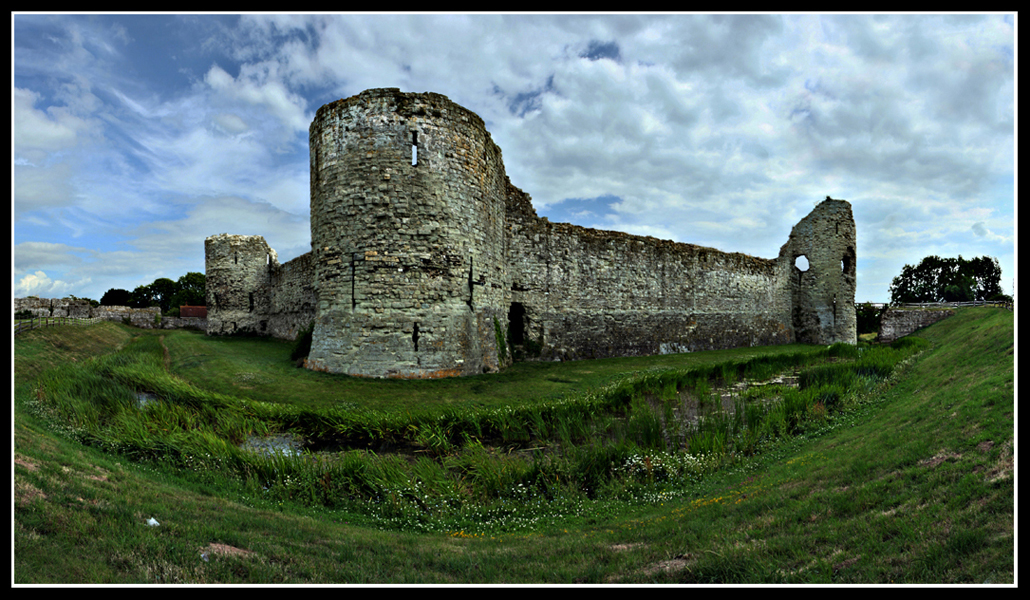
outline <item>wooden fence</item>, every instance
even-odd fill
[[[972,306],[991,306],[1013,310],[1013,302],[988,301],[957,302],[942,302],[920,303],[901,303],[898,307],[925,308],[952,308]]]
[[[14,336],[22,332],[42,327],[46,327],[60,325],[87,325],[100,322],[105,319],[98,318],[51,317],[50,317],[39,317],[35,318],[20,320],[16,320],[14,326]]]

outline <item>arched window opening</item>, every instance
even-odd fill
[[[855,252],[853,248],[849,247],[842,258],[841,263],[842,273],[849,276],[854,275],[855,265]]]

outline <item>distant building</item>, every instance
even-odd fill
[[[182,318],[186,318],[190,317],[206,319],[207,317],[207,306],[192,306],[186,305],[184,306],[180,306],[180,311],[179,316]]]

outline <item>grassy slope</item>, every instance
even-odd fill
[[[1014,405],[1013,314],[997,309],[969,309],[918,333],[936,343],[880,399],[855,413],[854,423],[811,440],[797,441],[737,471],[715,479],[696,497],[679,499],[555,531],[518,537],[486,538],[382,532],[354,522],[345,514],[262,511],[219,497],[216,489],[116,460],[46,431],[15,404],[15,583],[478,583],[687,582],[1013,583],[1014,574],[1013,463]],[[122,344],[131,331],[110,323],[80,330],[58,328],[30,334],[16,344],[16,399],[30,395],[36,357],[51,365]],[[152,516],[162,524],[156,528],[143,524]]]

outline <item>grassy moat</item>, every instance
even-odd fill
[[[144,331],[114,323],[42,329],[19,335],[15,342],[14,583],[353,583],[357,584],[466,583],[966,583],[1014,583],[1014,313],[994,308],[970,308],[889,346],[780,346],[661,356],[558,363],[519,363],[500,374],[431,381],[361,379],[297,369],[289,358],[293,345],[260,338],[211,338],[189,331]]]

